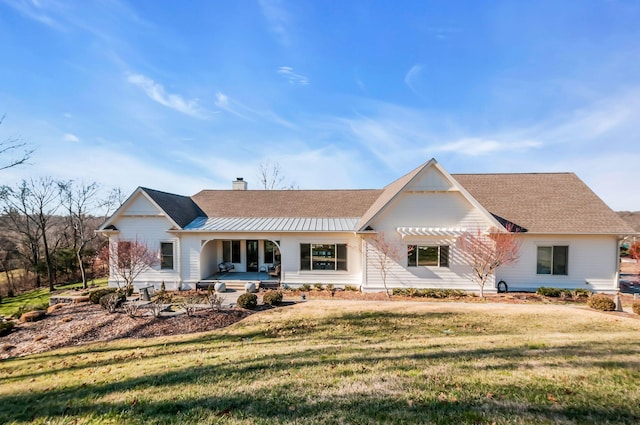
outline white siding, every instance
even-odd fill
[[[282,283],[295,286],[306,283],[312,284],[316,283],[340,285],[360,285],[362,278],[360,240],[352,233],[328,233],[308,234],[301,233],[283,235],[280,239],[282,252],[281,279]],[[316,243],[347,244],[347,271],[300,271],[300,245],[304,243]]]
[[[418,176],[412,184],[405,189],[409,191],[439,191],[452,189],[453,185],[435,168],[429,168],[424,172]]]
[[[407,255],[391,267],[387,277],[387,288],[447,288],[471,291],[480,291],[478,286],[471,278],[471,269],[463,260],[455,246],[456,237],[407,236],[402,240],[396,229],[400,227],[460,227],[474,233],[477,229],[485,230],[491,226],[485,215],[474,207],[458,190],[445,191],[401,193],[396,199],[375,221],[372,226],[378,232],[384,233],[386,239],[399,246],[406,252],[408,245],[434,246],[441,245],[449,245],[449,267],[407,267]],[[384,289],[384,285],[379,267],[376,263],[376,256],[371,245],[365,242],[365,253],[366,271],[362,289],[368,291],[379,291]],[[416,190],[421,188],[425,190],[449,189],[448,182],[438,179],[439,174],[434,170],[423,177],[412,187]],[[492,279],[485,286],[485,290],[490,291],[495,287]]]
[[[618,249],[618,242],[614,236],[570,236],[562,235],[538,236],[524,234],[522,238],[522,246],[518,263],[500,268],[497,273],[497,281],[504,280],[508,285],[510,291],[524,290],[532,291],[542,286],[549,286],[563,288],[584,288],[599,291],[617,291]],[[563,245],[568,246],[568,275],[536,275],[537,246],[552,246]]]
[[[158,261],[159,259],[160,247],[160,242],[172,242],[174,245],[174,270],[161,270],[159,261],[158,264],[151,269],[142,273],[135,279],[134,286],[137,287],[149,285],[159,285],[164,281],[167,289],[172,289],[177,287],[181,281],[180,273],[181,263],[181,248],[180,239],[173,234],[168,232],[172,225],[166,218],[160,217],[149,217],[148,215],[144,217],[124,216],[119,217],[113,224],[119,229],[119,235],[110,237],[110,243],[117,240],[136,241],[147,244],[149,248],[158,252]],[[110,285],[113,286],[117,285],[113,275],[110,280]]]
[[[393,264],[389,269],[386,283],[388,288],[427,288],[458,289],[468,291],[479,291],[479,286],[471,280],[470,267],[464,262],[455,246],[455,238],[416,238],[403,241],[398,240],[394,242],[399,244],[405,253],[409,245],[434,246],[449,245],[449,267],[427,266],[408,267],[406,254],[400,261]],[[377,255],[374,251],[375,247],[365,241],[366,249],[366,282],[362,285],[363,290],[371,292],[385,290]],[[485,290],[490,291],[494,287],[492,279],[485,286]]]
[[[156,207],[141,193],[133,201],[125,210],[120,213],[123,215],[164,215],[164,213]]]
[[[479,227],[483,229],[487,228],[489,224],[485,216],[468,202],[460,192],[453,191],[451,192],[419,193],[403,193],[399,195],[393,205],[389,206],[375,221],[372,226],[377,231],[382,230],[386,232],[393,231],[398,227],[459,227],[468,229],[475,229]]]

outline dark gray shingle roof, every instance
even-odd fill
[[[197,217],[205,217],[206,215],[194,201],[190,197],[173,194],[147,188],[140,188],[146,193],[163,209],[171,218],[177,224],[182,228],[183,228]]]

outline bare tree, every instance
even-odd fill
[[[10,235],[15,242],[20,255],[25,261],[25,269],[30,268],[35,275],[36,287],[40,287],[40,275],[38,271],[38,266],[40,262],[41,251],[40,247],[41,237],[41,231],[33,217],[29,191],[25,180],[16,188],[11,188],[7,186],[0,187],[0,200],[2,201],[3,223],[3,231],[6,235]]]
[[[281,166],[276,162],[272,163],[269,161],[264,161],[259,164],[257,177],[261,188],[265,190],[295,190],[299,188],[294,182],[289,183],[285,183],[285,178],[282,174]]]
[[[399,263],[407,253],[406,250],[402,244],[396,243],[385,236],[384,232],[380,232],[366,237],[366,241],[373,247],[373,250],[368,250],[372,255],[372,259],[375,266],[380,272],[385,291],[388,299],[390,299],[390,295],[387,284],[388,275],[393,265]]]
[[[95,228],[92,225],[95,221],[94,217],[90,214],[99,204],[97,197],[98,193],[98,184],[94,182],[89,184],[70,182],[58,182],[63,203],[67,210],[69,223],[72,230],[72,244],[76,257],[82,280],[83,288],[88,288],[84,264],[84,251],[88,244],[99,236],[94,232]]]
[[[113,187],[109,192],[106,197],[99,205],[100,208],[104,210],[104,216],[107,217],[114,211],[118,209],[126,200],[127,196],[120,187]]]
[[[137,240],[131,241],[120,240],[109,243],[109,245],[104,247],[100,254],[101,259],[109,263],[110,274],[114,277],[119,288],[121,288],[120,284],[120,280],[124,281],[124,286],[127,291],[131,291],[135,280],[141,273],[151,268],[159,263],[159,253],[149,248],[145,242]]]
[[[258,164],[258,177],[260,185],[264,190],[274,190],[279,189],[284,181],[284,176],[282,176],[280,166],[277,162],[273,163],[269,161],[265,161]]]
[[[30,158],[34,151],[33,149],[29,149],[26,143],[17,138],[11,138],[0,142],[0,157],[11,156],[11,158],[0,163],[0,170],[2,170],[16,166],[25,163]],[[5,115],[0,118],[0,125],[4,121]]]
[[[466,232],[459,237],[457,241],[457,246],[467,264],[471,266],[472,270],[472,278],[478,285],[480,289],[480,296],[484,299],[484,287],[489,277],[493,275],[498,267],[505,265],[512,264],[519,260],[519,256],[521,243],[516,232],[509,229],[505,232],[493,227],[488,233],[483,233],[479,230],[475,233]]]

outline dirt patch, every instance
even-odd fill
[[[91,342],[115,340],[121,338],[141,338],[201,332],[226,327],[243,319],[254,312],[242,309],[226,309],[216,313],[210,310],[202,310],[191,316],[183,315],[163,318],[147,316],[133,318],[123,313],[110,314],[97,305],[87,303],[66,305],[50,313],[43,319],[37,322],[17,324],[12,332],[0,338],[0,359],[37,353],[67,346],[78,345]]]

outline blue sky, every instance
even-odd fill
[[[18,136],[38,149],[28,165],[0,172],[2,184],[40,175],[100,182],[104,187],[119,186],[128,193],[139,185],[189,195],[205,188],[229,188],[234,177],[243,176],[256,189],[259,162],[279,163],[286,181],[304,189],[333,188],[379,188],[434,156],[450,173],[573,171],[615,210],[640,210],[637,175],[640,153],[640,1],[360,1],[248,0],[226,1],[92,1],[0,0],[0,112],[7,115],[0,129],[0,140]]]

